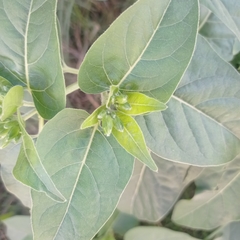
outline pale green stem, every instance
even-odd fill
[[[74,82],[76,83],[70,84],[70,85],[66,87],[66,95],[67,95],[79,89],[78,82]]]
[[[29,119],[36,114],[37,114],[37,110],[35,108],[31,110],[22,116],[23,120],[25,121]]]
[[[38,130],[38,134],[41,132],[44,126],[44,118],[43,118],[39,115],[38,114],[39,123]]]
[[[35,107],[34,103],[32,102],[27,101],[23,101],[23,106],[26,107]]]
[[[69,73],[73,74],[78,75],[79,69],[72,68],[67,66],[64,66],[63,69],[64,74],[65,73]]]

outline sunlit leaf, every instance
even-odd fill
[[[24,184],[34,189],[45,193],[56,201],[60,201],[61,202],[66,201],[62,195],[58,190],[44,167],[39,156],[34,143],[30,135],[26,131],[21,118],[20,113],[18,113],[18,119],[19,123],[22,133],[22,144],[18,158],[17,162],[13,170],[13,173],[17,180],[21,181]]]
[[[168,103],[168,109],[159,113],[153,113],[143,117],[137,116],[136,119],[142,130],[148,147],[157,155],[168,160],[201,166],[213,166],[223,164],[233,160],[240,154],[240,121],[239,117],[240,107],[240,78],[239,74],[232,66],[221,59],[201,36],[199,36],[196,51],[189,67],[181,83],[171,99]]]
[[[35,240],[46,240],[75,239],[88,240],[92,238],[104,224],[113,212],[124,189],[132,173],[133,165],[133,157],[121,148],[113,137],[106,137],[100,132],[96,128],[80,129],[81,124],[88,115],[87,113],[81,110],[65,109],[46,124],[37,141],[36,147],[46,169],[57,187],[68,201],[64,203],[58,203],[50,199],[44,194],[34,191],[32,193],[33,204],[32,213],[32,222]]]
[[[33,96],[35,105],[41,116],[48,119],[52,117],[59,111],[65,107],[65,88],[63,75],[62,71],[56,23],[56,13],[57,0],[51,0],[41,1],[43,0],[27,1],[3,0],[0,3],[0,14],[1,18],[0,31],[0,44],[1,48],[0,57],[0,69],[1,75],[11,82],[14,85],[21,85],[29,89]]]
[[[159,1],[153,0],[140,0],[122,14],[110,27],[93,45],[87,54],[80,68],[78,79],[80,88],[85,92],[90,93],[99,93],[108,90],[112,84],[119,86],[121,90],[138,91],[150,91],[157,88],[160,96],[159,101],[166,102],[170,97],[180,80],[191,58],[195,44],[198,21],[198,0],[186,0],[182,2],[177,0],[163,0]]]
[[[120,111],[126,113],[124,114],[133,115],[138,115],[145,114],[150,112],[161,111],[165,110],[167,107],[164,103],[160,102],[157,100],[153,98],[147,96],[141,93],[134,92],[132,93],[125,93],[127,96],[127,102],[130,104],[131,108],[130,110],[126,110],[122,109]]]
[[[120,119],[124,127],[124,128],[123,132],[120,132],[114,128],[112,129],[112,133],[115,138],[124,149],[139,160],[149,167],[152,171],[157,171],[157,167],[148,150],[140,127],[138,125],[134,118],[125,114],[118,112],[117,115]]]
[[[2,111],[1,120],[3,121],[7,118],[12,116],[22,104],[23,98],[23,90],[22,86],[13,86],[8,92],[4,98],[2,104]]]

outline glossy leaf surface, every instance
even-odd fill
[[[197,239],[192,237],[189,235],[188,234],[170,230],[170,229],[158,227],[136,227],[138,228],[134,228],[127,232],[125,236],[124,235],[124,240],[147,240],[145,239],[152,240],[177,240],[197,240]]]
[[[240,182],[240,156],[236,160],[223,167],[214,169],[215,168],[205,169],[196,181],[197,191],[194,197],[190,200],[180,200],[175,207],[173,213],[172,220],[178,224],[193,228],[210,230],[224,225],[233,220],[236,220],[240,218],[240,203],[236,200],[240,198],[239,188]]]
[[[150,0],[139,0],[122,14],[98,40],[93,45],[86,56],[80,68],[78,78],[80,87],[84,92],[91,93],[99,93],[108,90],[111,85],[118,85],[122,90],[137,91],[149,91],[158,88],[158,92],[161,92],[160,102],[166,102],[170,97],[180,80],[191,58],[195,43],[198,20],[198,0],[187,0],[183,2],[176,0],[164,0],[160,1]]]
[[[153,98],[147,96],[141,93],[138,93],[135,92],[131,93],[125,93],[127,96],[127,100],[131,107],[131,109],[129,110],[125,110],[121,109],[121,112],[124,112],[125,114],[132,115],[140,115],[145,114],[150,112],[161,111],[165,110],[167,107],[164,103],[160,102],[157,100]]]
[[[23,98],[23,90],[22,86],[13,86],[8,92],[4,98],[2,104],[2,111],[1,120],[3,121],[9,117],[11,117],[17,110],[22,104]]]
[[[57,0],[34,0],[26,1],[2,0],[0,3],[0,14],[1,18],[0,33],[0,43],[1,47],[0,58],[0,69],[1,75],[10,81],[14,85],[21,85],[28,88],[32,94],[37,109],[41,116],[48,119],[52,117],[65,106],[65,90],[63,74],[62,73],[56,24],[56,10]]]
[[[45,193],[56,201],[60,201],[61,202],[66,201],[62,195],[58,190],[44,167],[36,149],[35,145],[32,138],[26,131],[19,113],[18,114],[18,120],[22,133],[22,144],[18,158],[17,162],[13,170],[13,173],[17,180],[30,187],[34,189]]]
[[[120,119],[124,127],[124,128],[123,132],[120,132],[114,128],[112,129],[112,133],[115,138],[124,149],[139,160],[148,166],[151,170],[156,171],[157,171],[157,167],[148,150],[141,130],[134,118],[132,118],[132,117],[119,112],[118,111],[117,115]]]
[[[65,109],[46,124],[37,141],[37,149],[45,167],[58,188],[67,200],[64,204],[53,201],[44,194],[33,191],[32,196],[33,201],[32,220],[34,235],[34,239],[55,240],[65,239],[80,240],[87,240],[91,239],[108,219],[113,212],[122,193],[132,173],[133,165],[133,158],[130,154],[126,153],[112,137],[107,138],[95,128],[90,128],[82,130],[80,128],[83,121],[89,115],[85,112],[80,110]]]
[[[160,113],[155,113],[142,117],[136,118],[144,134],[147,145],[152,151],[161,157],[177,162],[181,162],[201,166],[210,166],[223,164],[233,160],[240,154],[240,122],[239,118],[240,106],[240,77],[238,72],[229,64],[224,61],[217,55],[203,38],[199,36],[196,51],[189,67],[183,79],[173,97],[168,103],[168,109]]]
[[[154,172],[138,161],[136,160],[133,174],[130,181],[121,198],[118,207],[121,211],[131,214],[142,220],[153,222],[159,221],[168,214],[179,197],[185,187],[198,176],[201,171],[201,168],[191,167],[185,164],[174,163],[165,159],[162,159],[153,154],[151,154],[158,168],[158,172]]]

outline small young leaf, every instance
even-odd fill
[[[18,111],[18,117],[19,123],[22,133],[22,144],[19,156],[16,164],[13,170],[13,173],[16,179],[27,185],[37,191],[43,192],[55,201],[62,202],[66,200],[58,190],[42,164],[41,160],[36,149],[33,141],[26,131],[23,124],[20,113]]]
[[[131,109],[129,110],[120,109],[122,110],[120,111],[126,113],[124,114],[133,115],[140,115],[145,114],[150,112],[161,111],[165,110],[167,107],[165,104],[153,98],[149,97],[144,94],[135,92],[129,92],[131,93],[126,93],[126,94],[128,98],[128,102],[131,106]]]
[[[98,122],[98,115],[103,113],[101,112],[107,107],[104,105],[102,106],[101,106],[94,111],[91,115],[84,120],[81,126],[81,129],[83,129],[91,127],[97,124]]]
[[[3,100],[2,105],[2,111],[1,120],[3,121],[12,115],[18,110],[16,109],[22,105],[23,95],[23,87],[21,86],[14,86],[9,90]]]
[[[158,169],[148,150],[141,130],[134,118],[123,113],[118,112],[117,115],[120,119],[124,127],[124,128],[123,132],[120,132],[114,128],[112,130],[112,134],[123,148],[146,165],[153,171],[157,171]]]

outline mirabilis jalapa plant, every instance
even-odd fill
[[[240,154],[239,107],[240,80],[238,72],[217,54],[213,49],[219,52],[213,41],[210,46],[207,40],[198,34],[199,24],[203,36],[212,11],[231,30],[232,38],[239,39],[239,27],[230,15],[222,14],[223,3],[229,7],[224,8],[225,14],[233,11],[231,4],[220,1],[201,1],[201,20],[199,0],[140,0],[127,9],[91,47],[79,69],[73,69],[67,66],[61,58],[56,12],[58,0],[35,0],[19,2],[15,0],[1,0],[0,5],[1,24],[0,29],[0,37],[1,113],[0,133],[2,140],[1,146],[5,148],[0,151],[1,174],[7,188],[18,196],[31,210],[31,222],[34,239],[55,240],[77,239],[86,240],[92,239],[113,213],[116,207],[145,220],[156,221],[164,217],[171,208],[186,185],[198,176],[202,170],[191,165],[205,167],[221,165],[237,159]],[[65,109],[65,94],[79,88],[86,93],[97,94],[101,93],[103,104],[91,114],[79,109]],[[173,216],[175,222],[192,227],[201,228],[201,219],[189,225],[189,218],[194,219],[194,198],[191,212],[185,215],[176,207]],[[39,117],[39,133],[32,137],[25,129],[26,121],[37,113]],[[63,73],[78,74],[78,82],[65,89]],[[214,228],[227,223],[218,219],[210,227]],[[165,180],[169,177],[177,178],[175,184],[167,184]],[[169,189],[169,193],[159,194],[160,189]],[[177,173],[172,177],[170,169]],[[13,140],[17,145],[9,144]],[[155,200],[162,196],[162,200]],[[158,210],[148,209],[153,207]],[[12,177],[11,172],[17,180]]]

